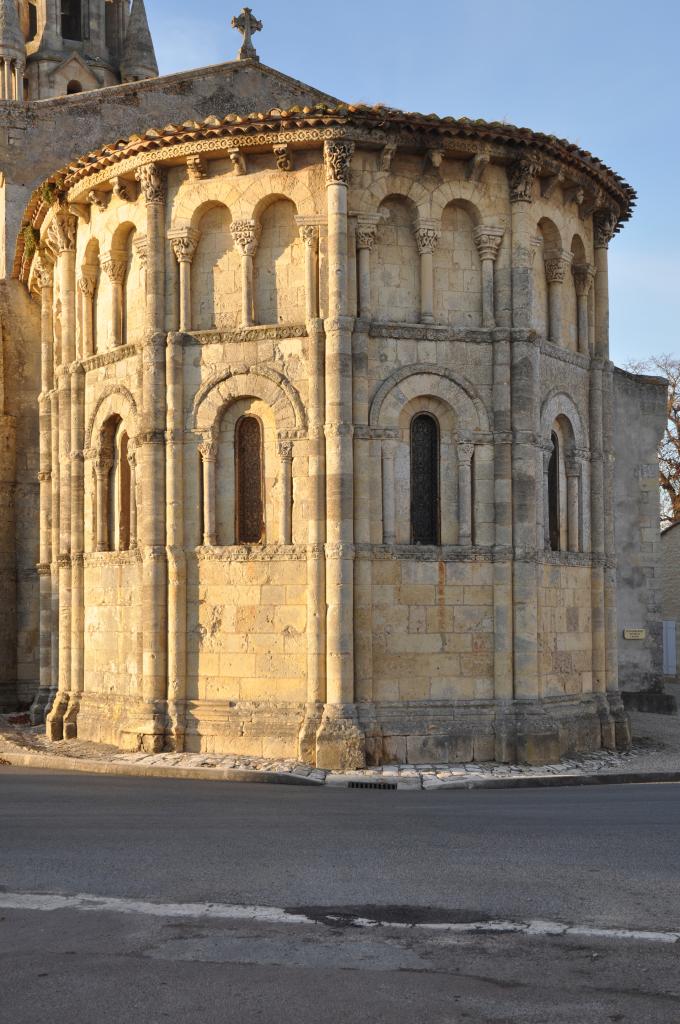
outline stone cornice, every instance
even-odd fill
[[[307,338],[307,331],[305,325],[260,325],[252,327],[191,332],[182,335],[184,345],[234,344],[247,342],[272,341]]]
[[[572,351],[553,344],[546,340],[542,340],[540,344],[540,351],[542,356],[548,357],[573,366],[579,367],[585,370],[589,370],[591,362],[590,356]]]
[[[137,354],[137,346],[133,344],[129,344],[95,355],[83,360],[82,365],[85,372],[114,364]]]

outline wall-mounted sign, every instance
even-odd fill
[[[624,629],[623,635],[625,640],[642,640],[646,639],[647,633],[646,629],[634,629]]]

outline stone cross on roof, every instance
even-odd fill
[[[239,17],[233,18],[231,23],[233,27],[243,34],[243,43],[239,51],[238,56],[239,60],[249,59],[258,61],[259,59],[252,42],[252,35],[263,29],[263,23],[254,17],[250,8],[244,7]]]

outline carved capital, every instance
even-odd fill
[[[351,161],[355,147],[353,142],[338,140],[326,140],[324,144],[324,158],[327,184],[338,184],[349,185]]]
[[[171,231],[168,236],[171,242],[174,254],[179,263],[187,262],[191,263],[194,257],[200,237],[200,233],[196,230],[191,228],[179,229]]]
[[[217,443],[211,439],[206,439],[198,446],[198,450],[204,462],[215,462],[217,457]]]
[[[416,226],[415,233],[416,242],[420,254],[431,254],[435,252],[440,238],[440,232],[433,223],[421,222]]]
[[[356,238],[357,248],[372,251],[374,247],[377,235],[377,224],[360,220],[357,225]]]
[[[85,297],[92,299],[95,293],[97,282],[97,268],[83,267],[83,269],[77,283],[80,291]]]
[[[495,261],[498,254],[504,233],[504,229],[500,228],[484,226],[480,226],[474,229],[474,238],[479,254],[481,260],[488,260]]]
[[[256,251],[259,238],[258,224],[252,219],[236,220],[231,223],[231,232],[235,243],[242,255],[254,255]]]
[[[458,457],[460,465],[470,465],[474,454],[475,444],[469,441],[465,441],[458,444]]]
[[[578,297],[587,297],[591,289],[595,274],[595,270],[593,266],[587,263],[574,265],[572,269],[576,293]]]
[[[595,248],[607,248],[617,229],[618,225],[618,214],[611,208],[597,209],[593,215],[594,237],[594,244]]]
[[[76,247],[77,227],[78,222],[75,216],[65,211],[57,211],[48,230],[48,242],[50,246],[57,255],[66,252],[74,252]]]
[[[159,165],[154,163],[150,163],[142,166],[136,170],[135,175],[136,179],[139,183],[147,205],[165,204],[167,187],[165,170]]]
[[[95,468],[98,479],[103,479],[111,471],[113,464],[113,459],[111,453],[107,451],[99,451],[95,457]]]
[[[113,283],[120,285],[124,282],[127,269],[127,260],[124,255],[111,252],[102,254],[101,263],[102,270],[104,271]]]
[[[289,440],[280,440],[278,443],[278,453],[282,461],[292,461],[293,455],[293,442]]]
[[[203,156],[199,155],[187,156],[187,166],[188,176],[190,180],[201,180],[207,178],[208,174],[208,169],[207,162]]]
[[[313,224],[301,224],[299,228],[300,237],[308,247],[312,248],[315,244],[318,236],[318,226]]]
[[[139,236],[136,236],[133,241],[133,247],[139,261],[143,269],[146,269],[148,258],[148,241],[147,236],[143,235]]]
[[[277,168],[281,171],[289,172],[294,169],[292,155],[288,145],[286,144],[273,146],[274,157],[275,156],[277,164]]]
[[[530,202],[532,198],[532,186],[540,170],[541,164],[537,157],[532,154],[526,154],[515,160],[508,168],[508,176],[511,202]]]
[[[47,259],[45,252],[41,250],[36,257],[34,268],[34,273],[35,279],[40,289],[51,289],[53,284],[53,265]]]
[[[565,473],[568,478],[580,478],[582,471],[582,465],[578,458],[577,458],[572,454],[565,458]]]
[[[573,257],[571,253],[563,250],[548,250],[544,255],[545,272],[548,283],[562,283],[565,278],[567,267],[571,264]]]
[[[243,175],[247,174],[247,166],[245,157],[239,148],[236,148],[229,150],[228,155],[232,163],[235,175]]]

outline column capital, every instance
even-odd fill
[[[97,451],[95,458],[95,469],[98,477],[102,478],[109,473],[113,465],[113,459],[111,455],[108,451]]]
[[[595,249],[606,249],[617,230],[619,220],[618,213],[612,208],[603,208],[595,211],[593,216],[594,238],[594,245]]]
[[[215,462],[217,457],[217,442],[212,439],[205,439],[198,445],[198,450],[202,457],[204,463]]]
[[[84,266],[78,279],[77,284],[80,292],[88,298],[93,298],[95,293],[97,282],[97,268],[92,266]]]
[[[565,458],[565,473],[568,478],[580,478],[582,471],[582,463],[573,453]]]
[[[459,464],[464,465],[470,465],[474,454],[475,444],[470,441],[463,441],[458,443],[458,454]]]
[[[509,165],[507,171],[510,190],[510,199],[512,203],[521,202],[531,202],[533,184],[541,168],[541,162],[537,155],[532,153],[526,153],[519,157]]]
[[[415,230],[415,236],[418,249],[421,255],[434,253],[437,247],[440,236],[440,232],[437,224],[432,221],[421,221],[417,223]]]
[[[40,249],[35,259],[34,270],[35,279],[40,289],[47,289],[52,287],[53,283],[53,264],[48,261],[45,251]]]
[[[566,250],[551,249],[544,252],[544,260],[546,276],[548,283],[562,283],[565,278],[567,268],[571,265],[573,258],[573,254]]]
[[[592,284],[595,277],[595,268],[590,264],[587,263],[583,264],[576,264],[572,266],[572,271],[576,292],[578,297],[587,297],[591,289]]]
[[[377,235],[377,220],[367,220],[359,218],[357,222],[356,238],[357,248],[361,250],[365,249],[369,251],[373,250]]]
[[[48,242],[50,246],[57,255],[67,252],[75,252],[78,222],[77,217],[70,213],[64,208],[58,207],[47,231]]]
[[[325,140],[324,145],[324,159],[327,184],[339,184],[348,185],[350,178],[350,166],[355,147],[354,143],[346,140]]]
[[[293,442],[290,440],[279,440],[277,447],[278,449],[278,453],[282,461],[292,461],[293,455]]]
[[[190,227],[171,230],[168,234],[174,253],[178,263],[192,263],[200,238],[200,232]]]
[[[490,260],[495,262],[505,232],[503,228],[480,225],[474,229],[473,235],[479,254],[481,260]]]
[[[298,223],[300,237],[307,246],[310,247],[314,246],[318,237],[319,233],[318,225],[310,223]]]
[[[127,259],[125,255],[121,253],[111,251],[102,253],[101,260],[101,267],[113,283],[118,284],[123,284],[127,268]]]
[[[149,163],[137,169],[135,173],[135,178],[139,183],[147,205],[153,205],[164,204],[166,200],[167,186],[165,169],[156,163]]]
[[[254,219],[245,219],[241,220],[232,221],[230,228],[234,242],[243,256],[249,255],[251,256],[255,255],[259,239],[259,227],[257,223]]]

